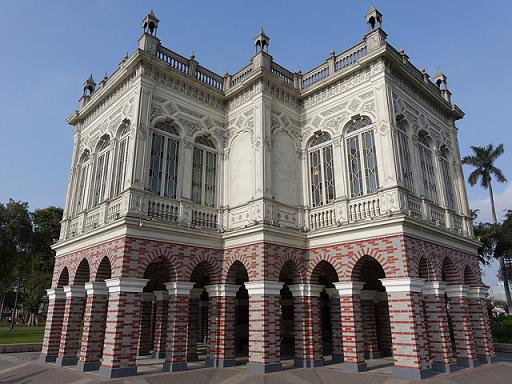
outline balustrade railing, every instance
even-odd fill
[[[121,213],[122,203],[122,196],[120,196],[115,199],[111,201],[108,203],[107,214],[107,223],[109,223],[116,220],[120,217]]]
[[[212,229],[216,229],[218,225],[218,211],[213,208],[202,207],[200,208],[192,208],[192,224],[196,227]]]
[[[429,204],[429,206],[428,211],[430,220],[437,226],[446,226],[446,218],[445,211],[441,208],[433,204]]]
[[[378,195],[373,195],[360,198],[354,199],[349,202],[349,221],[352,222],[363,220],[367,220],[381,215],[380,202]]]
[[[311,230],[314,230],[327,227],[334,226],[336,223],[336,219],[334,206],[320,207],[315,208],[310,211],[310,226]]]
[[[147,214],[149,217],[172,222],[176,222],[178,221],[180,209],[179,202],[174,200],[160,198],[151,196],[148,200],[148,207]]]
[[[365,43],[363,42],[348,50],[343,52],[336,57],[335,62],[335,70],[340,71],[356,63],[360,59],[367,55],[367,48]]]
[[[408,195],[407,198],[407,205],[408,215],[416,219],[422,219],[422,204],[420,199],[410,195]]]
[[[222,92],[224,87],[224,82],[223,78],[210,71],[203,67],[198,66],[196,69],[195,77],[200,81]]]
[[[231,86],[235,86],[241,83],[245,78],[249,77],[252,72],[253,72],[253,68],[252,63],[250,63],[233,75],[232,76],[231,82]]]
[[[324,63],[309,71],[302,75],[302,89],[305,89],[322,80],[329,76],[329,70],[328,63]]]
[[[287,84],[293,86],[294,80],[294,74],[289,71],[275,62],[271,62],[271,72],[282,80]]]
[[[189,69],[189,60],[182,56],[170,50],[163,47],[159,47],[157,51],[157,57],[161,60],[165,62],[170,65],[170,67],[180,72],[184,73],[188,73]]]
[[[91,210],[86,213],[85,218],[84,232],[89,232],[95,229],[100,226],[103,222],[104,214],[105,204],[103,204]]]

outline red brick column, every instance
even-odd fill
[[[429,333],[430,350],[432,355],[432,369],[436,371],[446,372],[450,372],[454,371],[455,367],[450,336],[448,318],[445,303],[445,299],[446,283],[442,282],[426,282],[423,288],[423,293],[426,317]]]
[[[330,299],[331,324],[332,332],[332,361],[336,363],[341,363],[344,361],[343,356],[342,327],[341,322],[340,299],[338,290],[335,288],[325,288],[326,293],[329,295]]]
[[[200,334],[200,310],[199,305],[200,297],[204,289],[202,288],[192,288],[190,292],[189,305],[189,313],[188,332],[187,355],[187,361],[198,361],[197,344],[199,342]]]
[[[394,375],[410,378],[421,379],[433,375],[428,353],[428,340],[425,327],[423,313],[423,300],[422,288],[424,284],[424,279],[414,278],[402,278],[394,279],[391,278],[387,279],[380,279],[385,288],[388,295],[388,301],[391,324],[394,364]]]
[[[457,365],[465,367],[473,367],[478,364],[475,348],[473,336],[472,322],[469,311],[468,298],[468,288],[463,285],[449,285],[445,291],[448,297],[449,313],[452,323],[456,347]]]
[[[62,333],[58,356],[55,364],[63,366],[76,365],[78,361],[78,353],[80,346],[80,332],[84,314],[85,297],[86,293],[84,287],[66,286],[64,288],[66,299],[62,329]]]
[[[43,362],[55,362],[58,355],[60,344],[64,314],[65,304],[66,300],[63,288],[52,288],[46,290],[49,300],[42,349],[39,360]]]
[[[206,366],[211,367],[230,367],[236,365],[235,354],[235,313],[236,297],[239,287],[238,285],[223,284],[204,286],[208,293],[210,310],[209,317],[208,351],[207,353]]]
[[[363,338],[360,299],[360,293],[365,283],[359,282],[341,282],[334,284],[339,293],[340,301],[341,324],[342,328],[343,352],[344,358],[343,369],[349,372],[361,372],[367,369],[364,356],[364,342]]]
[[[259,281],[255,282],[248,282],[244,284],[248,291],[250,312],[249,313],[249,361],[247,365],[248,370],[258,373],[266,373],[278,371],[282,369],[280,358],[280,291],[283,286],[283,282],[269,281]]]
[[[152,349],[153,343],[153,306],[154,294],[151,292],[144,292],[142,296],[142,304],[140,310],[140,320],[139,329],[138,336],[139,334],[138,347],[138,355],[141,356],[150,355]]]
[[[375,359],[380,357],[379,346],[378,348],[377,332],[375,303],[377,291],[373,290],[363,290],[360,295],[361,305],[361,315],[363,331],[363,336],[365,348],[365,359]]]
[[[167,291],[153,291],[155,297],[154,306],[154,331],[153,354],[152,352],[153,357],[158,359],[165,358],[166,340],[168,317],[168,303],[169,305],[168,295]]]
[[[293,297],[294,312],[295,334],[295,353],[294,366],[302,368],[309,367],[324,366],[322,346],[322,339],[320,305],[320,295],[324,287],[320,285],[306,284],[288,285]]]
[[[474,341],[475,345],[476,353],[480,363],[488,364],[494,362],[495,354],[494,348],[485,299],[487,294],[488,288],[486,287],[471,287],[468,296],[468,301],[472,323]]]
[[[181,371],[187,369],[187,335],[189,318],[189,298],[190,292],[193,287],[194,283],[190,282],[173,282],[165,284],[169,294],[167,336],[166,359],[163,366],[163,370],[169,372]]]
[[[375,315],[377,331],[377,340],[379,351],[382,356],[392,356],[392,342],[391,329],[387,296],[387,292],[376,292]]]
[[[82,335],[82,340],[77,368],[82,372],[89,371],[98,370],[101,364],[100,360],[102,356],[106,325],[108,289],[105,282],[86,282],[85,287],[87,294]]]
[[[148,280],[147,279],[125,278],[114,278],[105,281],[109,291],[106,328],[102,362],[99,373],[108,378],[115,378],[136,375],[137,371],[136,362],[140,321],[140,310],[142,302],[143,290]]]

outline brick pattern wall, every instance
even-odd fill
[[[382,355],[391,355],[392,351],[392,344],[391,329],[389,313],[389,309],[387,300],[378,300],[375,304],[375,313],[376,319],[377,337],[378,349]]]
[[[279,295],[250,295],[249,300],[249,364],[259,365],[264,364],[274,364],[280,362],[280,327],[279,320],[280,314]]]
[[[208,359],[214,366],[218,366],[219,361],[228,360],[233,360],[235,357],[235,310],[236,298],[228,296],[209,296],[209,309],[210,307],[209,322]]]
[[[110,292],[108,302],[108,313],[106,325],[102,367],[111,369],[131,367],[135,366],[137,353],[142,297],[142,292]]]
[[[154,335],[153,352],[159,356],[165,354],[166,344],[166,340],[168,320],[168,310],[169,300],[165,298],[161,300],[155,300],[154,307],[155,316],[154,327]]]
[[[379,350],[377,338],[377,333],[375,311],[375,304],[374,300],[361,300],[361,313],[363,333],[363,337],[364,341],[365,349],[364,348],[366,358],[372,358],[376,357]]]
[[[188,330],[187,355],[187,361],[196,361],[198,357],[197,354],[197,344],[199,340],[200,336],[199,311],[199,298],[190,298],[189,303],[189,307],[188,311],[189,315]]]
[[[186,363],[187,348],[188,316],[188,309],[189,299],[188,295],[177,294],[179,295],[169,295],[167,336],[166,359],[166,364],[173,368],[180,367],[181,370]]]
[[[320,296],[294,296],[293,300],[294,310],[295,352],[295,358],[299,360],[304,366],[314,366],[315,363],[323,359],[323,353],[320,306]]]
[[[464,296],[448,297],[449,309],[449,313],[451,318],[455,340],[457,358],[465,360],[473,360],[477,358],[474,346],[474,342],[472,328],[472,323],[469,311],[468,299]]]
[[[421,370],[430,368],[430,363],[428,353],[428,342],[424,325],[422,302],[422,293],[418,292],[390,292],[388,295],[388,301],[391,325],[393,351],[394,367],[407,368]]]
[[[107,305],[108,307],[107,295],[101,294],[96,294],[92,295],[87,295],[86,301],[81,344],[80,350],[79,361],[83,363],[99,362],[102,356],[105,333],[105,324],[107,317]]]
[[[342,330],[341,319],[340,302],[338,296],[330,297],[331,326],[332,330],[332,348],[333,358],[337,358],[340,359],[343,355],[343,351]]]
[[[433,364],[447,365],[454,362],[449,327],[448,318],[445,305],[445,299],[444,295],[430,294],[424,296],[424,316],[428,327],[429,345],[429,349],[431,353]]]
[[[80,342],[79,338],[84,314],[85,299],[82,297],[67,296],[66,298],[62,328],[62,333],[58,356],[60,358],[76,357],[80,348]]]
[[[344,362],[348,364],[359,364],[364,363],[364,345],[362,324],[361,307],[360,299],[359,295],[344,295],[340,297],[340,307],[343,342]]]
[[[42,346],[42,355],[53,356],[57,356],[59,351],[64,317],[65,306],[66,302],[65,298],[49,299],[49,301],[45,329]]]
[[[145,355],[149,355],[152,349],[153,345],[153,334],[152,330],[153,316],[153,302],[149,300],[143,300],[140,310],[140,320],[138,336],[139,336],[138,345],[138,355],[141,356]]]

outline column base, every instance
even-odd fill
[[[72,356],[70,357],[57,357],[56,362],[55,360],[56,365],[63,366],[70,366],[77,365],[78,361],[78,357],[74,357]]]
[[[418,380],[428,378],[436,375],[436,372],[431,369],[417,369],[411,368],[393,367],[393,376],[401,377],[410,379],[414,379]]]
[[[491,364],[497,361],[495,356],[481,355],[482,356],[478,356],[479,363],[482,364]]]
[[[166,357],[166,353],[164,352],[152,352],[152,358],[159,359],[164,359]]]
[[[277,372],[282,370],[282,364],[280,363],[264,364],[253,363],[249,362],[246,367],[250,372],[257,373],[268,373]]]
[[[382,357],[382,355],[380,351],[373,351],[371,352],[365,352],[365,359],[377,359]]]
[[[205,362],[205,366],[208,367],[223,368],[236,366],[236,360],[234,359],[216,359],[207,357],[206,361]]]
[[[354,373],[367,371],[367,364],[365,363],[343,363],[342,365],[342,369],[347,372]]]
[[[95,362],[84,362],[78,361],[76,369],[82,372],[96,371],[100,369],[101,364],[99,361]]]
[[[166,372],[176,372],[183,371],[187,369],[187,362],[174,362],[176,363],[165,361],[163,365],[163,371]]]
[[[295,358],[294,361],[294,367],[297,368],[312,368],[317,367],[324,366],[324,361],[323,359],[313,360],[297,358]]]
[[[115,378],[134,376],[137,374],[137,368],[136,366],[121,368],[110,368],[101,366],[99,369],[99,374],[102,376],[110,379]]]
[[[53,355],[41,354],[39,356],[39,361],[42,362],[47,363],[51,362],[55,362],[58,356],[57,355]]]
[[[332,362],[335,363],[343,363],[344,361],[344,357],[343,355],[339,355],[333,354],[332,357]]]
[[[432,370],[439,372],[449,373],[454,372],[461,369],[461,367],[456,365],[455,363],[446,364],[440,363],[432,363]]]
[[[459,366],[465,368],[471,368],[475,367],[479,365],[479,361],[478,359],[458,358],[457,357],[456,364]]]

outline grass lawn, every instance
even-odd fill
[[[10,327],[8,323],[2,322],[0,325],[0,344],[7,344],[30,343],[38,343],[42,342],[44,331],[44,326],[32,327],[21,325],[15,325],[14,330],[9,333]]]

